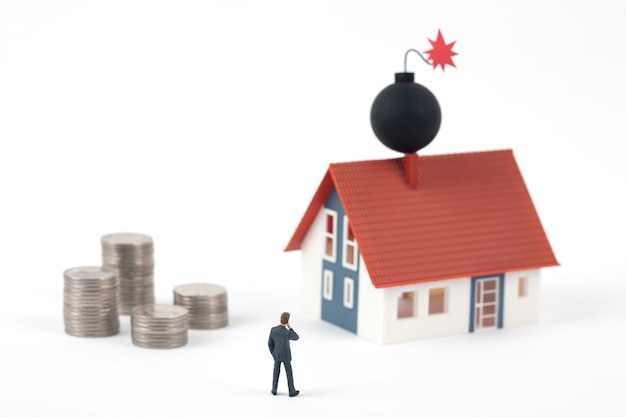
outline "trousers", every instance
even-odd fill
[[[289,392],[291,394],[296,391],[294,385],[292,369],[291,362],[289,361],[282,362],[275,359],[274,365],[272,391],[276,393],[277,389],[278,381],[280,373],[280,369],[281,363],[283,364],[286,372]]]

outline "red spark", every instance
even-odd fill
[[[455,67],[452,57],[459,54],[451,50],[454,46],[456,41],[451,42],[450,44],[446,44],[444,40],[440,30],[439,29],[438,34],[436,41],[429,39],[428,40],[431,44],[432,48],[431,50],[424,52],[429,54],[429,59],[432,63],[434,67],[433,69],[436,69],[438,65],[441,66],[442,70],[445,71],[445,65],[449,65]]]

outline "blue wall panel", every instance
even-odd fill
[[[335,188],[333,188],[329,194],[324,206],[337,212],[337,251],[336,262],[330,262],[326,260],[322,260],[323,264],[323,269],[329,270],[333,272],[333,298],[330,302],[322,297],[322,319],[355,333],[357,332],[358,292],[358,271],[347,269],[342,266],[343,255],[342,250],[344,219],[345,213]],[[353,307],[351,309],[344,307],[344,280],[346,277],[354,279],[354,296]],[[323,288],[320,288],[320,293],[323,294]]]

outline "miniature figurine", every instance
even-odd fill
[[[291,313],[283,312],[280,318],[280,325],[273,327],[271,330],[268,342],[269,349],[274,359],[273,381],[271,394],[276,395],[281,363],[283,363],[287,376],[289,396],[294,397],[298,395],[299,391],[295,389],[293,379],[291,360],[290,340],[298,340],[299,336],[292,328],[289,322]]]

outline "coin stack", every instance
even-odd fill
[[[187,309],[181,306],[156,304],[150,304],[148,305],[138,306],[132,309],[131,318],[131,335],[133,344],[139,347],[161,349],[177,348],[186,345],[188,341]]]
[[[227,290],[222,286],[213,284],[201,283],[187,284],[180,285],[174,288],[174,304],[185,307],[189,311],[188,324],[189,328],[194,329],[214,329],[224,327],[228,324]]]
[[[66,333],[76,336],[93,337],[103,337],[118,334],[120,329],[119,316],[119,280],[116,272],[110,269],[94,266],[70,268],[64,271],[64,321]]]
[[[137,306],[154,303],[154,258],[153,241],[151,237],[143,234],[131,233],[118,233],[101,236],[103,266],[116,270],[118,274],[120,285],[120,314],[130,314],[133,308]]]

